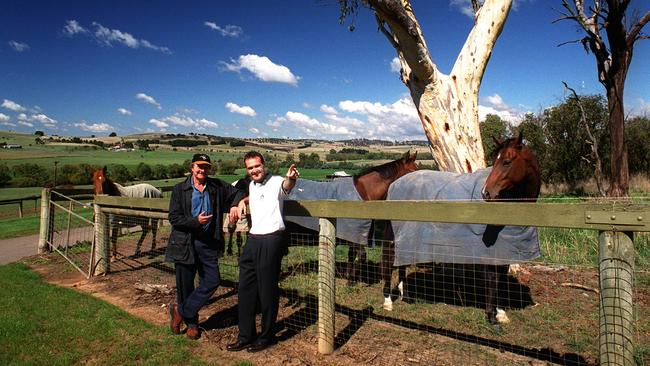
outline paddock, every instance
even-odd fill
[[[280,323],[289,342],[292,336],[312,339],[313,350],[346,361],[355,350],[363,354],[357,363],[490,364],[517,364],[546,361],[559,364],[644,364],[649,358],[647,346],[650,342],[650,285],[648,258],[642,258],[634,251],[649,247],[648,238],[650,209],[647,204],[607,203],[545,203],[529,204],[445,202],[371,202],[287,201],[285,214],[321,217],[321,239],[293,235],[289,255],[283,260]],[[523,271],[509,275],[499,291],[500,306],[505,308],[510,319],[497,334],[482,317],[481,278],[469,269],[450,266],[409,267],[407,278],[407,300],[396,303],[392,313],[382,310],[382,290],[375,267],[379,261],[382,240],[376,240],[368,249],[369,265],[363,270],[365,277],[357,286],[347,287],[342,275],[347,265],[346,247],[334,245],[332,221],[335,217],[537,226],[540,231],[555,227],[575,241],[588,241],[594,252],[588,264],[557,261],[551,264],[540,261],[521,263]],[[162,226],[159,232],[161,247],[136,260],[108,261],[108,214],[165,218],[169,199],[133,199],[117,197],[97,197],[94,208],[95,216],[92,245],[88,245],[86,273],[91,277],[101,275],[131,286],[135,283],[173,288],[173,267],[162,260],[169,226]],[[215,314],[205,314],[204,325],[216,335],[223,331],[236,302],[237,262],[235,256],[226,256],[220,261],[224,287],[212,305],[219,307]],[[136,234],[118,239],[118,250],[131,251],[137,239]],[[553,251],[562,259],[562,249],[542,242],[542,251]],[[45,236],[42,251],[50,246],[47,226],[40,233]],[[172,299],[173,295],[158,293],[152,301],[160,302],[167,296]],[[300,245],[315,240],[320,242],[318,247]],[[636,232],[632,242],[627,232]],[[635,257],[639,268],[634,269]]]

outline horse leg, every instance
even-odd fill
[[[142,255],[141,252],[141,246],[149,230],[149,225],[145,222],[146,223],[141,223],[142,231],[141,235],[136,245],[136,249],[134,253],[134,257],[139,257]]]
[[[113,225],[113,226],[111,230],[111,234],[110,243],[112,255],[111,256],[114,261],[117,257],[117,241],[118,235],[120,228],[117,224]]]
[[[484,269],[486,288],[486,310],[485,310],[488,322],[493,325],[497,331],[502,331],[500,323],[508,321],[504,311],[497,308],[498,300],[499,279],[502,272],[507,271],[508,266],[498,265],[485,265]]]
[[[348,257],[347,264],[346,273],[345,277],[347,278],[347,286],[350,287],[355,285],[357,273],[357,267],[355,263],[355,259],[357,256],[358,248],[356,244],[350,242],[348,249]]]
[[[234,231],[235,233],[236,226],[229,223],[227,227],[228,233],[228,240],[226,253],[227,255],[231,255],[233,254],[232,247],[232,242]]]
[[[158,225],[158,219],[156,219],[152,218],[150,221],[150,226],[152,234],[152,244],[151,249],[152,251],[155,250],[156,246],[156,242]]]
[[[399,266],[398,269],[398,283],[397,287],[399,291],[399,300],[403,302],[405,290],[406,276],[406,266]]]
[[[384,281],[383,292],[384,299],[383,308],[388,311],[392,311],[393,310],[391,294],[392,296],[392,267],[394,260],[394,252],[395,254],[392,228],[390,224],[387,224],[385,231],[384,242],[382,246],[382,256],[380,268],[381,274],[381,279]]]
[[[237,258],[239,258],[241,254],[241,248],[243,245],[243,239],[242,234],[241,232],[237,232],[236,236],[237,254]]]

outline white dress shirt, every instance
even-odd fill
[[[279,198],[284,194],[282,186],[284,178],[280,176],[271,176],[269,173],[263,182],[259,183],[252,181],[249,187],[249,207],[251,216],[252,226],[250,229],[250,234],[260,235],[269,234],[280,230],[284,230],[285,226],[282,217],[282,203]]]

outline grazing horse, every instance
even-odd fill
[[[316,182],[303,179],[298,180],[296,185],[292,190],[287,198],[293,200],[335,199],[340,200],[385,200],[390,184],[400,177],[418,169],[415,162],[417,153],[406,152],[401,158],[378,166],[368,168],[351,178],[338,178],[330,182]],[[348,280],[348,285],[353,285],[360,273],[360,268],[366,261],[366,254],[365,247],[368,243],[368,236],[371,230],[371,220],[353,219],[338,219],[336,232],[337,238],[346,241],[349,245],[347,270],[345,275]],[[318,231],[318,219],[307,217],[298,217],[288,216],[284,219],[289,231],[300,231],[293,228],[293,223],[313,231]],[[358,256],[358,262],[354,261]]]
[[[94,195],[105,194],[111,196],[118,196],[136,198],[162,198],[162,192],[153,186],[145,183],[128,186],[123,186],[110,180],[106,175],[106,166],[105,168],[96,170],[93,174],[93,179]],[[137,242],[134,257],[141,257],[141,246],[148,232],[151,231],[153,236],[151,250],[154,250],[156,246],[156,238],[158,223],[158,219],[152,219],[144,217],[129,217],[118,215],[109,215],[109,221],[112,227],[111,234],[112,259],[117,256],[117,239],[119,231],[121,227],[141,226],[142,230],[141,236]]]
[[[392,267],[397,266],[399,270],[398,292],[403,295],[403,283],[406,265],[429,263],[451,263],[470,266],[474,271],[485,273],[485,312],[489,322],[499,329],[496,309],[499,277],[507,272],[507,265],[533,259],[539,256],[539,245],[535,228],[470,224],[454,224],[393,221],[388,234],[389,239],[393,233],[394,241],[384,245],[382,253],[382,278],[384,282],[384,309],[392,310],[391,285]],[[534,202],[539,194],[541,182],[538,163],[533,153],[523,142],[520,136],[503,141],[498,140],[492,168],[468,174],[428,171],[420,171],[404,176],[392,184],[388,194],[388,200],[516,200],[520,202]]]

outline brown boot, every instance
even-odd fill
[[[200,338],[201,334],[199,329],[198,326],[191,326],[190,328],[189,326],[186,332],[186,336],[191,339],[193,339],[195,340]]]
[[[179,313],[176,304],[171,303],[169,304],[170,324],[170,328],[173,334],[181,334],[180,327],[183,321],[182,317]]]

